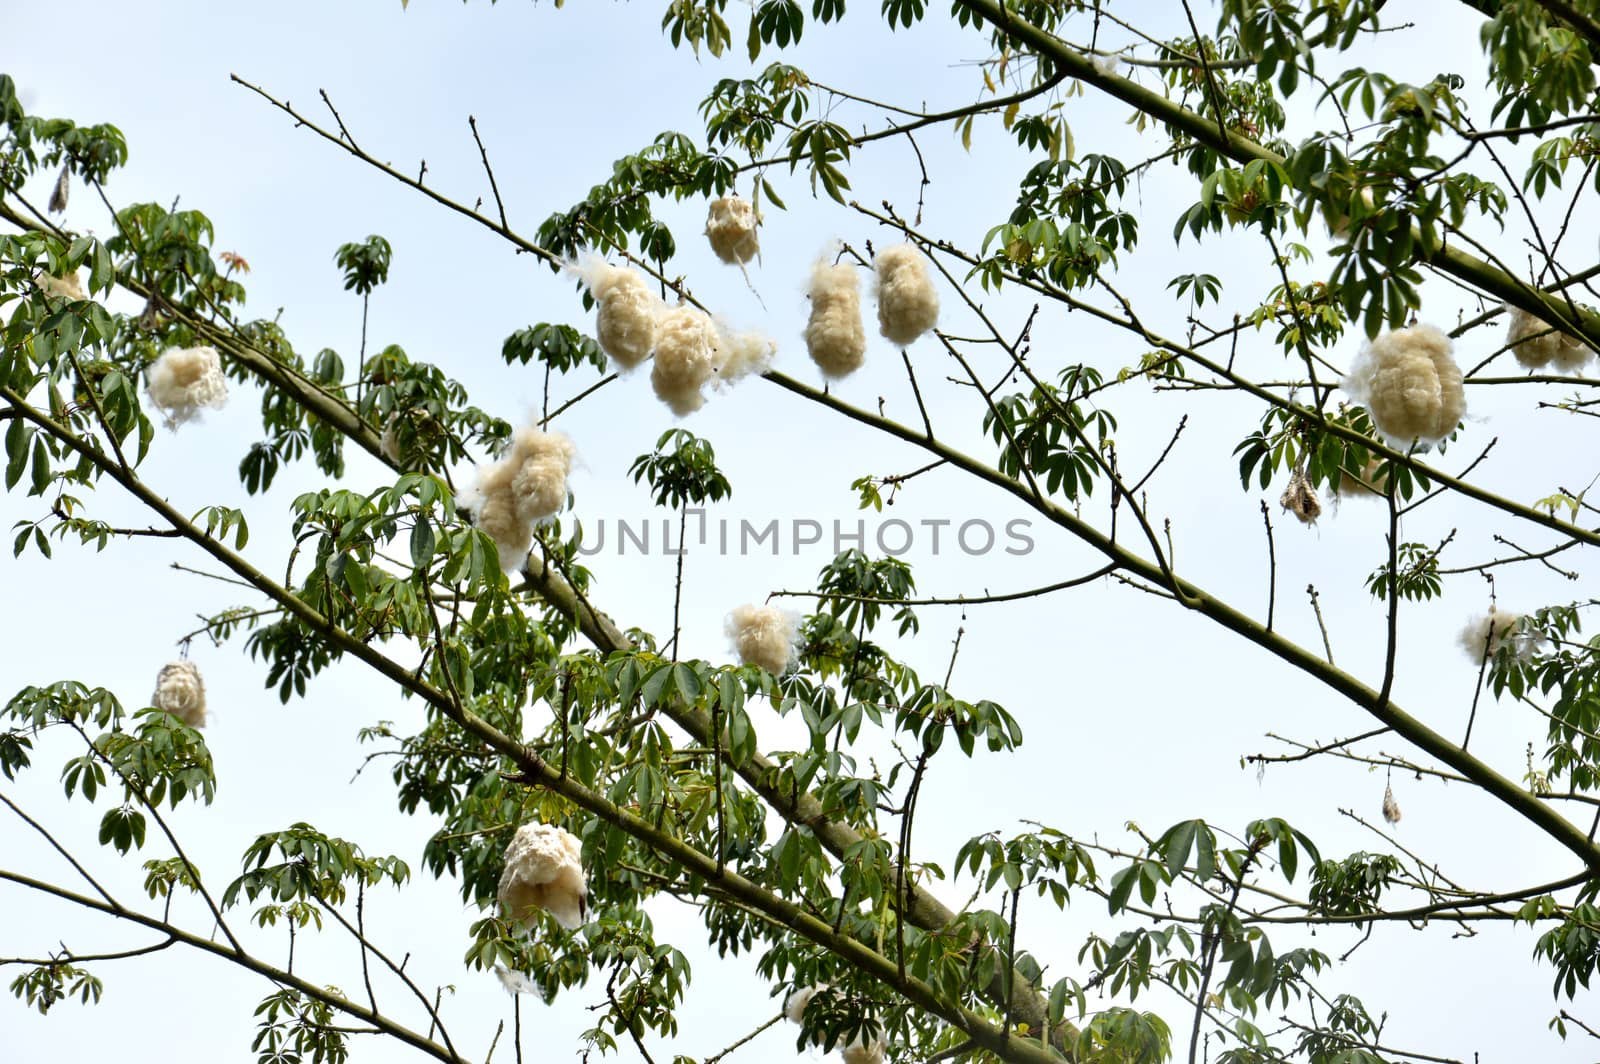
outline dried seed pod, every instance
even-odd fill
[[[841,1056],[845,1064],[883,1064],[885,1057],[885,1046],[881,1040],[862,1041],[859,1036],[841,1049]]]
[[[1310,525],[1315,523],[1322,511],[1318,498],[1303,470],[1296,469],[1279,500],[1283,508],[1293,513],[1302,524]]]
[[[1390,786],[1386,784],[1382,806],[1382,813],[1386,821],[1390,824],[1398,824],[1402,818],[1402,812],[1392,793]]]
[[[567,499],[567,478],[570,473],[574,452],[573,445],[566,435],[527,428],[519,431],[514,454],[521,460],[512,477],[510,486],[520,516],[531,524],[550,518],[562,509]]]
[[[204,682],[196,665],[185,659],[166,664],[160,671],[151,698],[151,705],[168,713],[194,729],[204,727],[206,722],[206,700]]]
[[[885,1045],[881,1039],[864,1040],[858,1035],[849,1042],[839,1047],[841,1056],[846,1064],[882,1064],[885,1056]],[[789,995],[784,1004],[784,1015],[789,1021],[798,1025],[802,1024],[805,1011],[815,996],[820,992],[829,988],[829,984],[823,983],[796,990]],[[813,1041],[820,1044],[820,1039],[813,1034]]]
[[[76,301],[86,300],[87,296],[81,282],[81,271],[74,272],[58,277],[45,273],[40,275],[37,281],[38,288],[49,298]]]
[[[70,189],[70,172],[68,164],[63,164],[47,205],[48,211],[52,213],[63,213],[67,207]]]
[[[1492,658],[1504,647],[1509,646],[1514,656],[1525,661],[1532,655],[1538,641],[1533,635],[1518,630],[1523,614],[1500,610],[1492,606],[1487,613],[1469,620],[1460,633],[1458,641],[1462,649],[1474,663],[1480,665]]]
[[[1506,341],[1518,363],[1527,369],[1542,369],[1552,364],[1566,372],[1577,372],[1594,354],[1586,344],[1554,328],[1538,318],[1517,307],[1511,307]]]
[[[380,439],[380,453],[394,465],[405,470],[425,469],[435,446],[443,440],[443,430],[431,413],[423,406],[419,405],[393,411],[388,419]]]
[[[1552,357],[1551,364],[1553,368],[1565,374],[1572,375],[1581,374],[1595,354],[1595,350],[1585,343],[1573,340],[1563,335],[1563,342]]]
[[[820,991],[826,988],[828,984],[820,984],[795,990],[785,999],[784,1012],[787,1019],[796,1024],[801,1024],[805,1010],[814,996]]]

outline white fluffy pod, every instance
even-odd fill
[[[764,374],[770,369],[777,350],[776,343],[759,331],[735,332],[723,322],[717,321],[716,328],[715,372],[719,383],[730,385],[748,376]]]
[[[1462,372],[1453,358],[1451,340],[1434,326],[1418,325],[1382,334],[1362,351],[1342,385],[1349,394],[1366,405],[1377,429],[1389,438],[1404,446],[1415,440],[1434,444],[1456,430],[1466,409]]]
[[[169,348],[162,353],[149,370],[147,387],[150,397],[161,411],[169,428],[175,428],[196,418],[206,408],[220,408],[227,401],[227,385],[216,350],[208,345],[190,348]]]
[[[38,288],[49,298],[76,301],[84,301],[87,297],[81,281],[81,271],[75,271],[69,274],[59,277],[46,273],[41,274],[37,281]]]
[[[885,1044],[876,1038],[868,1042],[863,1042],[858,1038],[841,1049],[841,1055],[845,1064],[883,1064],[885,1057]]]
[[[548,912],[564,928],[572,930],[581,926],[587,914],[587,885],[581,861],[582,847],[579,839],[561,827],[538,822],[529,822],[518,829],[506,850],[497,893],[499,903],[511,921],[527,931],[536,923],[540,912]]]
[[[1383,473],[1383,464],[1378,458],[1370,458],[1359,476],[1352,476],[1342,470],[1336,471],[1330,479],[1330,486],[1336,495],[1342,498],[1351,497],[1377,497],[1386,494],[1386,477]]]
[[[1525,661],[1532,655],[1538,640],[1531,635],[1516,631],[1523,614],[1499,611],[1492,607],[1487,613],[1469,620],[1460,633],[1458,643],[1474,664],[1480,665],[1492,658],[1504,647],[1509,646],[1514,656]]]
[[[861,311],[859,281],[855,267],[847,263],[832,265],[824,258],[813,266],[809,291],[811,307],[805,333],[808,353],[827,379],[840,379],[854,372],[864,363],[866,340]]]
[[[502,568],[511,571],[519,570],[532,545],[532,525],[519,516],[515,503],[506,487],[509,483],[510,473],[497,466],[492,468],[480,479],[475,513],[476,525],[495,542]]]
[[[1563,343],[1552,358],[1552,364],[1554,368],[1568,375],[1581,374],[1588,363],[1595,354],[1594,350],[1585,343],[1574,341],[1563,335]]]
[[[501,460],[482,472],[477,483],[476,522],[496,542],[503,568],[519,568],[531,545],[534,525],[555,515],[566,504],[568,478],[576,450],[570,439],[562,434],[524,426],[514,434],[511,447]]]
[[[740,605],[730,612],[725,621],[725,630],[742,664],[755,664],[775,676],[781,676],[799,661],[799,616],[795,612],[768,605]]]
[[[741,266],[758,257],[760,249],[757,231],[761,219],[749,201],[735,195],[714,200],[710,203],[705,233],[713,250],[722,262]]]
[[[880,1040],[863,1041],[859,1036],[839,1049],[845,1064],[882,1064],[885,1056],[885,1044]],[[789,1021],[798,1025],[802,1024],[805,1011],[814,997],[821,991],[828,988],[829,984],[824,983],[795,990],[784,1002],[784,1015]]]
[[[154,691],[151,696],[151,705],[166,712],[194,729],[204,727],[206,722],[206,700],[204,684],[199,669],[189,660],[179,660],[163,666],[158,675]]]
[[[418,436],[425,431],[431,433],[438,428],[432,415],[422,406],[414,406],[407,409],[393,411],[388,419],[380,439],[380,453],[394,465],[408,470],[425,467],[428,454],[415,452],[423,442]],[[409,421],[414,443],[414,453],[407,455],[402,453],[400,431]]]
[[[704,388],[716,375],[718,363],[717,331],[708,315],[693,306],[681,305],[668,310],[658,321],[651,380],[655,394],[681,418],[699,409],[705,402]]]
[[[528,426],[515,433],[511,457],[516,464],[510,486],[519,514],[531,524],[550,518],[563,508],[567,499],[567,479],[571,470],[575,449],[570,439],[559,432],[546,432]]]
[[[596,334],[601,348],[623,369],[635,368],[647,358],[655,341],[657,320],[666,308],[643,275],[632,268],[613,266],[596,253],[586,252],[568,267],[581,278],[597,305]]]
[[[1565,372],[1576,372],[1592,357],[1593,352],[1586,344],[1555,329],[1540,319],[1519,308],[1511,307],[1506,342],[1519,364],[1528,369],[1539,369],[1553,364]]]
[[[935,325],[938,317],[939,301],[928,272],[926,259],[918,248],[910,244],[902,244],[884,248],[875,258],[879,323],[882,335],[901,347],[908,346]]]
[[[827,984],[820,984],[799,989],[792,992],[786,1000],[784,1006],[784,1014],[789,1021],[798,1025],[802,1023],[805,1010],[817,993],[826,988]]]

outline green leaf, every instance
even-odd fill
[[[410,551],[413,564],[417,570],[425,570],[434,553],[435,535],[427,514],[419,514],[410,536]]]
[[[1158,843],[1158,849],[1164,848],[1166,868],[1169,877],[1175,879],[1186,866],[1195,838],[1197,821],[1189,820],[1174,826]]]
[[[680,663],[672,667],[673,680],[677,691],[685,703],[692,704],[698,700],[702,689],[701,681],[694,668],[687,664]]]
[[[1121,911],[1126,907],[1134,886],[1139,878],[1139,867],[1137,864],[1117,871],[1113,876],[1108,894],[1108,910],[1113,915]]]

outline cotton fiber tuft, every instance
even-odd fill
[[[908,346],[934,326],[938,317],[939,301],[928,271],[927,262],[921,251],[912,244],[900,244],[883,249],[875,258],[878,307],[881,334],[901,347]]]
[[[693,306],[683,305],[668,310],[659,321],[651,377],[653,392],[681,418],[699,409],[705,402],[704,388],[716,375],[718,355],[717,331],[708,315]]]
[[[1577,372],[1594,354],[1586,344],[1555,329],[1540,319],[1517,307],[1511,307],[1506,341],[1518,363],[1527,369],[1541,369],[1552,365],[1566,372]]]
[[[162,413],[169,428],[175,428],[197,418],[204,409],[222,407],[227,399],[227,385],[216,350],[208,346],[190,348],[167,348],[149,369],[147,386],[150,397]]]
[[[497,544],[503,568],[519,568],[531,547],[534,525],[555,515],[566,504],[568,479],[576,448],[564,434],[543,431],[530,426],[516,431],[511,446],[502,459],[481,472],[477,485],[476,524]]]
[[[1362,351],[1342,385],[1349,394],[1366,405],[1377,429],[1400,446],[1407,446],[1414,440],[1434,444],[1454,432],[1466,410],[1462,371],[1453,359],[1451,340],[1434,326],[1418,325],[1382,334]]]
[[[723,384],[731,384],[752,375],[758,376],[765,373],[771,368],[777,349],[776,343],[762,333],[755,331],[736,332],[720,320],[716,325],[716,361],[715,370],[718,381]]]
[[[740,605],[730,612],[725,623],[725,630],[742,664],[754,664],[779,677],[797,663],[799,651],[799,618],[796,613],[767,605]]]
[[[58,278],[48,273],[41,274],[37,281],[38,288],[49,298],[76,301],[81,301],[87,298],[81,279],[81,271],[75,271]]]
[[[530,822],[519,828],[506,850],[497,893],[499,903],[509,918],[525,930],[536,924],[540,912],[549,912],[564,929],[573,930],[582,925],[587,913],[587,885],[581,861],[583,848],[578,837],[561,827],[538,822]]]
[[[593,252],[584,252],[568,268],[582,279],[597,305],[596,336],[601,347],[623,370],[634,368],[648,357],[655,339],[656,322],[666,307],[642,274],[632,268],[613,266]]]
[[[861,311],[859,279],[855,267],[847,263],[832,265],[822,258],[813,267],[809,291],[811,306],[805,337],[809,356],[828,379],[840,379],[859,369],[865,360],[866,340]]]
[[[758,227],[760,220],[751,202],[737,196],[718,198],[710,203],[705,233],[714,251],[722,262],[742,266],[759,255]]]
[[[1526,660],[1533,654],[1537,641],[1534,636],[1517,630],[1523,614],[1492,609],[1485,614],[1471,619],[1464,627],[1459,636],[1459,645],[1475,664],[1483,664],[1486,659],[1491,659],[1504,647],[1509,646],[1513,655],[1520,660]]]

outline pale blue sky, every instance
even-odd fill
[[[538,372],[502,364],[499,343],[516,328],[545,319],[591,327],[569,282],[310,135],[227,78],[234,72],[324,121],[316,90],[326,88],[362,145],[468,203],[489,193],[465,119],[477,116],[514,226],[529,235],[662,129],[697,130],[696,105],[715,78],[749,73],[741,48],[719,61],[670,50],[654,4],[417,1],[403,14],[397,3],[8,4],[3,61],[34,111],[120,125],[131,157],[108,190],[118,203],[180,200],[217,223],[217,245],[249,259],[249,311],[281,320],[303,354],[331,345],[353,364],[361,311],[331,261],[337,244],[381,232],[395,245],[393,276],[372,300],[371,339],[439,364],[496,415],[520,422],[539,402]],[[1366,729],[1368,719],[1279,663],[1167,604],[1110,583],[1005,607],[923,611],[922,637],[901,649],[925,675],[941,675],[958,627],[965,629],[952,686],[961,697],[997,699],[1022,721],[1029,742],[1016,756],[937,765],[922,803],[918,849],[947,867],[968,834],[1032,819],[1125,845],[1128,819],[1153,833],[1193,815],[1235,831],[1254,816],[1284,815],[1337,854],[1381,844],[1337,809],[1377,820],[1384,779],[1335,763],[1241,771],[1239,755],[1265,748],[1264,732],[1325,739]],[[349,782],[363,755],[354,733],[380,717],[415,724],[417,711],[351,663],[317,679],[305,700],[282,707],[238,647],[195,647],[217,714],[207,733],[222,777],[217,803],[173,817],[190,851],[220,886],[253,834],[301,820],[420,865],[430,819],[398,817],[383,769]],[[63,544],[54,563],[1,561],[0,689],[70,677],[106,686],[135,706],[196,616],[249,598],[168,565],[197,557],[158,541],[95,554]],[[1324,982],[1394,1013],[1384,1039],[1408,1048],[1487,1061],[1590,1059],[1542,1030],[1555,1009],[1528,930],[1491,926],[1462,941],[1440,926],[1423,935],[1386,927]],[[218,962],[172,951],[104,972],[107,996],[95,1012],[64,1004],[48,1019],[0,1001],[0,1058],[246,1060],[254,1005],[271,988]],[[1178,567],[1197,582],[1253,611],[1266,601],[1258,492],[1240,492],[1230,452],[1256,416],[1244,404],[1140,391],[1112,399],[1124,466],[1144,469],[1188,410],[1184,444],[1151,486],[1152,508],[1172,517]],[[716,517],[856,519],[852,479],[913,469],[925,460],[762,381],[747,381],[683,424],[712,441],[736,491]],[[816,382],[800,341],[808,265],[829,239],[886,242],[885,231],[774,173],[790,211],[769,213],[754,295],[699,239],[702,203],[664,206],[682,250],[675,268],[708,305],[779,340],[779,369]],[[1310,531],[1276,517],[1280,629],[1310,647],[1321,641],[1302,589],[1317,584],[1339,663],[1374,682],[1382,666],[1382,615],[1360,584],[1381,558],[1382,508],[1351,502]],[[844,28],[812,27],[791,61],[820,81],[911,107],[945,108],[975,99],[983,41],[942,19],[891,35],[863,3]],[[252,561],[281,572],[291,498],[322,480],[302,469],[253,500],[237,484],[236,463],[259,432],[250,393],[204,423],[159,436],[144,475],[184,509],[225,502],[250,514]],[[1567,874],[1570,862],[1499,809],[1459,789],[1397,779],[1402,839],[1469,885],[1505,889]],[[422,872],[401,895],[374,897],[368,919],[421,982],[454,984],[445,1012],[462,1052],[480,1060],[509,1002],[493,978],[461,968],[472,911]],[[1193,191],[1163,163],[1141,185],[1142,246],[1116,279],[1158,329],[1182,335],[1185,310],[1164,289],[1172,275],[1205,270],[1224,276],[1226,309],[1248,311],[1268,282],[1260,239],[1243,234],[1175,248],[1168,234]],[[1456,469],[1498,435],[1482,479],[1524,502],[1590,476],[1570,423],[1535,411],[1531,389],[1475,390],[1461,448],[1441,461]],[[649,511],[625,469],[673,421],[639,376],[611,386],[561,420],[584,459],[573,484],[584,520],[638,518]],[[930,173],[924,229],[968,247],[1008,213],[1025,160],[993,123],[978,129],[970,155],[942,131],[918,139]],[[651,1046],[657,1058],[710,1055],[777,1009],[745,961],[715,961],[686,910],[661,905],[659,932],[697,960],[680,1040]],[[1401,615],[1408,661],[1395,682],[1398,702],[1452,733],[1464,722],[1474,671],[1455,648],[1455,630],[1488,601],[1475,581]],[[687,559],[686,652],[722,661],[725,611],[779,588],[806,589],[830,554],[825,545],[795,556]],[[1085,548],[1036,521],[1031,556],[911,555],[924,594],[1011,590],[1082,574],[1099,564]],[[1425,28],[1378,41],[1364,59],[1421,81],[1441,68],[1477,70],[1476,24],[1461,4],[1393,2],[1384,14]],[[146,939],[5,887],[4,952],[127,947]],[[673,559],[609,556],[595,558],[595,601],[624,624],[668,631]],[[91,855],[110,883],[137,897],[138,869],[93,850],[99,810],[60,804],[53,770],[66,748],[45,744],[39,766],[9,792]],[[1045,367],[1084,360],[1110,375],[1144,353],[1122,333],[1050,307],[1035,327],[1035,359]],[[902,493],[893,517],[1002,523],[1024,512],[999,493],[938,471]],[[919,182],[910,146],[890,140],[863,150],[850,176],[859,201],[913,210]],[[942,381],[954,367],[926,340],[911,349],[937,427],[989,457],[969,394]],[[1110,929],[1094,899],[1080,899],[1064,918],[1025,909],[1028,946],[1057,973],[1075,972],[1083,933]],[[571,1061],[598,987],[523,1010],[530,1060]],[[1136,160],[1149,145],[1114,102],[1068,100],[1078,148]],[[915,420],[898,354],[875,337],[866,370],[835,389],[850,402]],[[1407,538],[1432,542],[1457,527],[1458,564],[1489,557],[1493,528],[1480,512],[1443,499],[1408,520]],[[1492,704],[1480,709],[1473,749],[1515,779],[1538,721]],[[330,934],[297,946],[297,972],[353,990],[360,982],[348,945]],[[1500,601],[1512,609],[1571,598],[1575,589],[1543,569],[1505,572]],[[68,879],[15,820],[0,820],[4,863]],[[792,1030],[770,1032],[733,1059],[777,1064],[795,1056]],[[1271,377],[1282,357],[1265,334],[1241,343],[1239,366]],[[1462,293],[1432,282],[1424,318],[1453,324]],[[105,213],[79,188],[67,221],[104,234]],[[357,1062],[414,1059],[397,1045],[356,1042]],[[346,484],[370,490],[388,474],[353,455]],[[984,296],[996,318],[1018,328],[1029,301]],[[946,289],[944,325],[967,336],[978,327]],[[110,490],[94,498],[99,517],[140,519]],[[6,497],[0,525],[40,513],[37,501]],[[792,723],[760,720],[766,746],[793,739]],[[1481,330],[1462,344],[1470,364],[1499,343]],[[1357,936],[1328,933],[1309,941],[1337,957]],[[1516,231],[1482,236],[1520,262]],[[1593,209],[1579,212],[1581,247],[1594,246]],[[1147,1002],[1185,1030],[1183,1013],[1159,996]],[[957,906],[974,888],[963,880],[939,891]],[[845,104],[838,120],[855,127],[871,116]],[[1510,534],[1532,550],[1544,539],[1523,528]],[[281,960],[281,934],[254,938]],[[748,14],[730,6],[738,42]],[[420,1014],[390,995],[404,1022]]]

